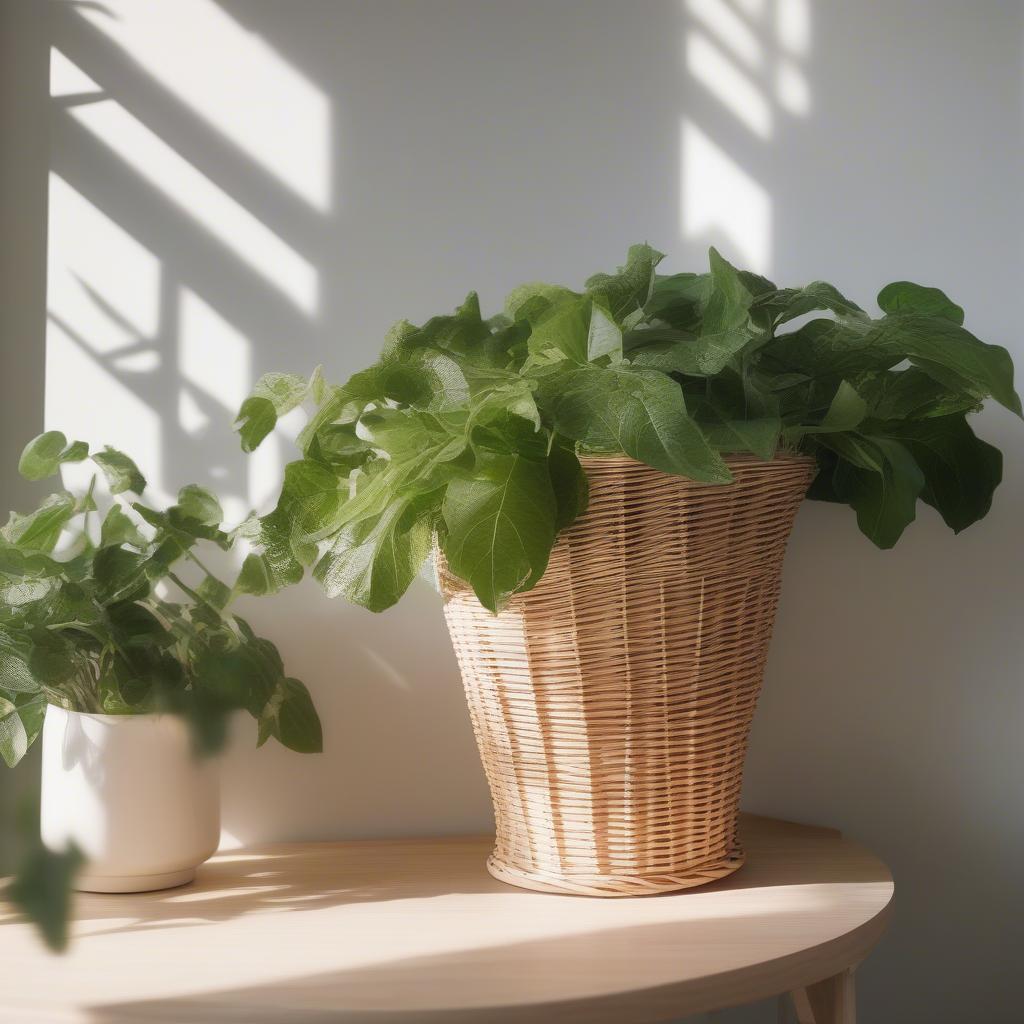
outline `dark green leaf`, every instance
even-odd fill
[[[532,461],[518,455],[482,454],[478,458],[472,479],[452,479],[445,494],[442,509],[445,528],[443,547],[449,566],[456,575],[469,582],[481,603],[496,613],[514,593],[530,589],[544,573],[555,535],[556,503],[546,460]]]
[[[553,441],[548,460],[549,475],[556,504],[555,531],[559,532],[571,525],[574,521],[586,511],[588,500],[588,479],[575,453],[573,443],[556,437]]]
[[[246,398],[241,405],[234,424],[234,429],[239,433],[242,449],[246,452],[253,452],[274,429],[278,417],[272,401],[264,397],[252,395]]]
[[[1021,403],[1013,387],[1013,364],[1008,352],[1001,347],[984,343],[952,321],[943,317],[912,314],[887,315],[870,334],[870,341],[873,346],[888,351],[897,359],[907,358],[935,379],[956,391],[966,390],[978,397],[993,397],[1012,412],[1021,415]]]
[[[282,678],[272,692],[259,718],[259,729],[258,744],[262,745],[271,736],[293,751],[304,753],[320,753],[323,749],[322,726],[307,689],[299,680],[292,678]]]
[[[919,314],[944,318],[958,325],[962,325],[964,321],[964,310],[949,299],[940,289],[918,285],[907,281],[891,282],[882,289],[877,298],[878,305],[886,313],[896,314],[900,313]]]
[[[232,590],[214,576],[207,575],[197,588],[197,592],[203,600],[218,610],[222,610],[230,603],[232,596]]]
[[[816,310],[828,310],[836,314],[840,319],[867,322],[869,318],[862,308],[844,296],[829,283],[819,280],[788,294],[785,303],[774,319],[777,326]]]
[[[920,368],[912,366],[904,370],[861,374],[856,379],[856,388],[868,404],[869,413],[873,418],[882,420],[919,419],[977,410],[980,406],[980,398],[975,396],[973,388],[968,387],[958,393],[942,384]]]
[[[916,503],[925,485],[924,475],[908,449],[903,444],[885,437],[850,434],[822,434],[820,440],[840,456],[833,479],[835,493],[856,510],[858,524],[862,532],[880,548],[891,548],[916,516]]]
[[[17,875],[5,893],[13,905],[38,927],[47,946],[56,953],[62,951],[67,947],[73,880],[85,861],[82,853],[72,844],[64,852],[52,852],[36,841],[21,863]]]
[[[700,330],[702,311],[707,303],[712,287],[712,279],[710,274],[683,273],[664,277],[656,277],[651,296],[645,308],[650,319],[662,321],[673,328],[695,334]]]
[[[101,547],[116,546],[127,544],[140,548],[146,545],[146,539],[132,520],[117,504],[111,506],[103,520],[101,527]]]
[[[119,547],[105,547],[98,550],[93,561],[93,573],[95,578],[97,599],[104,604],[112,604],[123,601],[136,600],[149,593],[149,582],[146,571],[148,560],[147,556]]]
[[[984,517],[990,509],[993,494],[1002,478],[1002,453],[975,436],[963,415],[952,415],[910,422],[887,424],[884,428],[886,436],[892,437],[908,449],[924,474],[925,485],[921,495],[923,500],[937,509],[948,526],[957,533]]]

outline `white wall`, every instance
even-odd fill
[[[630,242],[646,239],[670,254],[670,269],[700,267],[708,242],[791,285],[822,276],[867,303],[885,281],[904,276],[949,289],[979,335],[1024,353],[1017,329],[1022,260],[1022,8],[1014,3],[932,0],[847,3],[771,0],[617,3],[610,0],[378,0],[374,3],[181,0],[159,3],[58,4],[53,17],[55,56],[46,424],[135,451],[165,492],[196,478],[230,495],[235,513],[266,497],[277,467],[288,458],[287,431],[257,460],[244,460],[227,426],[239,398],[264,370],[325,368],[335,380],[371,360],[390,321],[451,309],[472,286],[491,309],[512,285],[537,277],[570,283],[618,263]],[[840,826],[889,859],[898,879],[897,923],[861,976],[862,1018],[875,1024],[1019,1020],[1013,964],[1024,921],[1020,658],[1022,463],[1019,425],[997,409],[983,414],[981,428],[1007,451],[1006,481],[990,520],[954,540],[928,510],[894,553],[875,552],[843,509],[807,505],[797,522],[763,703],[755,727],[745,802],[750,809]],[[438,601],[424,583],[385,618],[325,600],[310,586],[252,608],[251,616],[280,642],[292,671],[311,684],[325,722],[328,751],[319,759],[241,748],[228,764],[224,826],[235,839],[449,832],[490,827],[490,813]]]

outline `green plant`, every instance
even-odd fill
[[[436,537],[450,567],[492,612],[541,579],[556,536],[586,508],[586,481],[576,453],[622,453],[669,473],[719,486],[732,479],[722,454],[744,452],[769,460],[779,448],[813,454],[820,466],[809,497],[852,505],[861,529],[878,547],[891,547],[914,518],[918,498],[933,506],[955,532],[985,516],[1001,474],[1001,453],[975,436],[965,418],[990,396],[1020,415],[1011,360],[1005,349],[983,343],[962,327],[963,311],[937,289],[896,281],[878,294],[882,317],[875,319],[826,282],[784,289],[757,275],[734,268],[712,248],[709,273],[656,275],[661,253],[639,244],[616,274],[591,276],[582,292],[547,284],[526,284],[508,295],[503,313],[484,320],[475,293],[451,316],[438,316],[419,327],[402,320],[389,331],[380,360],[339,387],[327,385],[318,369],[310,381],[287,374],[267,374],[242,406],[236,424],[244,450],[253,451],[282,415],[311,397],[316,408],[297,441],[304,457],[287,467],[277,508],[244,527],[257,549],[245,562],[238,587],[253,593],[271,592],[298,580],[309,565],[330,596],[341,594],[374,611],[393,605],[412,582]]]
[[[90,456],[105,478],[111,499],[102,518],[95,495],[96,475],[83,493],[56,492],[27,515],[13,514],[0,532],[0,756],[12,767],[22,758],[40,732],[48,703],[79,712],[123,715],[165,711],[183,715],[192,727],[197,753],[210,753],[222,743],[227,713],[245,709],[257,719],[259,745],[272,737],[299,753],[322,750],[321,724],[304,684],[286,675],[277,648],[227,609],[237,592],[209,571],[196,550],[203,544],[227,550],[235,539],[223,530],[221,505],[213,493],[194,484],[182,488],[175,504],[160,510],[138,500],[147,483],[132,459],[108,447]],[[37,925],[52,949],[66,945],[71,879],[83,861],[79,850],[50,851],[32,836],[7,895]],[[50,430],[26,446],[18,468],[27,479],[38,480],[56,473],[62,464],[90,458],[87,445]],[[201,577],[191,585],[184,578],[188,570]]]
[[[174,505],[160,510],[138,500],[147,483],[135,464],[124,454],[108,447],[90,455],[107,480],[112,502],[100,520],[95,493],[96,475],[84,493],[56,492],[27,515],[13,514],[0,532],[0,756],[13,767],[21,758],[39,733],[48,703],[79,712],[121,714],[167,711],[187,716],[199,745],[209,748],[220,742],[226,712],[244,708],[258,720],[258,743],[273,737],[295,751],[312,752],[322,749],[321,726],[304,684],[287,676],[277,649],[228,608],[236,592],[209,571],[196,550],[204,543],[227,550],[234,539],[221,528],[222,508],[213,493],[194,484],[182,488]],[[90,458],[84,442],[69,444],[62,433],[52,430],[32,440],[25,449],[18,469],[29,479],[39,480],[56,472],[61,464]],[[189,585],[178,565],[188,563],[202,578]]]

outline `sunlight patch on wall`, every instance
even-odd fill
[[[134,347],[142,339],[154,336],[159,322],[160,263],[153,254],[59,176],[51,173],[49,181],[48,273],[48,309],[80,334],[91,350],[103,355]]]
[[[715,38],[750,68],[762,67],[764,55],[761,43],[754,32],[725,0],[688,0],[687,9],[692,16],[702,22]]]
[[[788,112],[796,116],[802,117],[809,114],[811,107],[810,89],[806,79],[793,63],[783,60],[778,65],[775,82],[776,96],[780,105]]]
[[[690,32],[686,42],[686,66],[691,75],[704,86],[749,129],[761,138],[768,138],[772,132],[772,110],[758,86],[727,57],[717,46],[701,33]]]
[[[247,338],[190,288],[182,287],[180,291],[179,316],[179,369],[184,380],[213,399],[224,411],[224,421],[231,421],[248,392],[251,372],[250,346]]]
[[[82,4],[76,11],[123,50],[148,77],[155,80],[268,173],[321,213],[330,209],[330,104],[324,93],[261,38],[238,23],[214,0],[177,0],[173,3],[140,3],[136,0],[104,0],[103,4]]]
[[[99,85],[66,57],[60,50],[51,47],[50,56],[50,69],[49,92],[51,97],[56,98],[87,95],[95,95],[98,99],[105,94]]]
[[[769,269],[771,238],[771,201],[767,191],[689,119],[682,121],[681,158],[682,177],[681,192],[681,229],[686,239],[698,238],[726,246],[730,253],[752,270],[763,273]]]
[[[318,280],[315,268],[233,198],[194,167],[156,134],[112,98],[69,108],[68,114],[207,231],[270,284],[281,291],[304,313],[312,315],[318,305]]]
[[[803,56],[809,52],[811,37],[811,16],[809,0],[776,0],[776,34],[780,45],[794,55]]]
[[[121,447],[142,466],[150,486],[150,493],[160,501],[169,501],[172,496],[160,486],[162,466],[161,451],[161,426],[158,414],[129,387],[91,356],[75,338],[51,319],[47,331],[46,361],[47,365],[44,421],[48,429],[61,429],[69,436],[89,441],[94,448],[110,443]],[[93,470],[89,463],[65,466],[62,473],[69,486],[85,486]],[[82,395],[94,396],[86,405],[82,400]]]
[[[745,14],[754,18],[758,18],[764,15],[767,5],[767,0],[733,0],[735,6]]]

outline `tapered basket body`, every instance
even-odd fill
[[[697,886],[729,874],[743,862],[736,838],[736,821],[749,730],[762,679],[779,592],[784,551],[795,515],[814,473],[814,462],[805,456],[781,454],[769,462],[730,456],[733,484],[707,485],[663,473],[624,457],[585,457],[591,497],[586,514],[560,536],[542,581],[494,616],[438,561],[446,618],[462,673],[474,730],[495,807],[497,838],[488,868],[497,878],[526,888],[600,896],[639,895]]]

